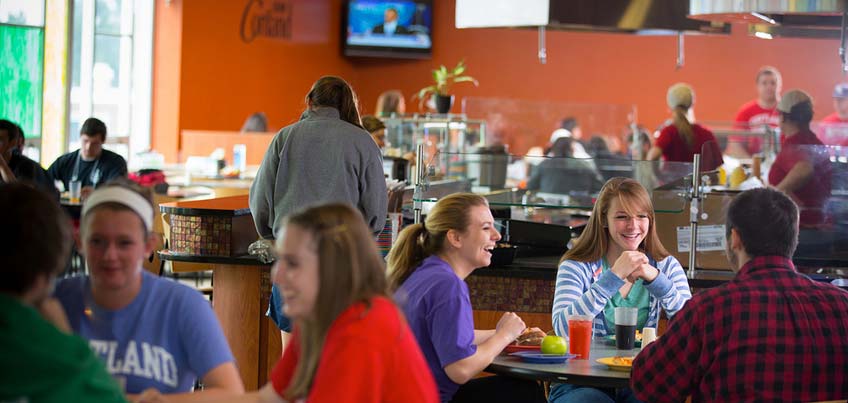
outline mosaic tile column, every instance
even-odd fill
[[[522,278],[473,275],[466,278],[469,289],[472,306],[477,310],[505,311],[539,313],[550,313],[553,301],[554,287],[554,281],[550,280],[526,279]]]

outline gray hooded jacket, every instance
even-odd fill
[[[273,239],[280,229],[283,219],[286,215],[311,205],[330,202],[343,202],[359,208],[373,233],[378,234],[384,226],[387,213],[387,194],[381,154],[376,144],[366,131],[340,119],[340,113],[334,108],[325,107],[306,111],[300,121],[284,128],[275,136],[264,157],[250,191],[249,203],[257,231],[263,239]]]

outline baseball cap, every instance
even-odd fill
[[[811,106],[812,102],[811,98],[806,92],[797,89],[793,89],[783,94],[779,103],[778,104],[776,109],[781,112],[788,113],[792,113],[792,108],[804,102],[808,102]]]
[[[679,106],[686,107],[686,108],[691,107],[694,97],[694,92],[689,84],[683,83],[677,83],[669,87],[667,94],[667,102],[669,107],[673,109]]]
[[[558,139],[572,137],[572,133],[566,129],[560,128],[555,130],[554,131],[551,136],[549,142],[551,143],[555,143]]]
[[[834,98],[848,98],[848,83],[841,83],[837,84],[834,88],[833,95]]]

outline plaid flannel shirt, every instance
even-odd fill
[[[777,256],[755,257],[743,267],[733,280],[721,286],[696,294],[670,322],[668,330],[660,339],[646,347],[637,357],[633,365],[631,385],[638,398],[647,402],[683,402],[690,394],[693,402],[727,402],[766,401],[793,402],[844,399],[848,394],[848,292],[826,283],[816,282],[797,272],[791,260]]]

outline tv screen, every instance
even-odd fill
[[[344,55],[351,56],[391,57],[402,58],[430,58],[432,50],[432,0],[400,1],[372,0],[348,0],[345,15],[343,31]]]

